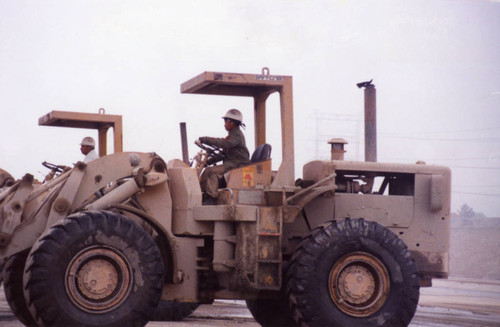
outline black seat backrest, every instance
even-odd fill
[[[261,144],[256,148],[251,157],[251,163],[261,162],[270,158],[272,148],[270,144]]]

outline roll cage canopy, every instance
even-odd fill
[[[272,184],[273,187],[294,186],[295,181],[294,170],[293,101],[292,80],[292,76],[274,75],[269,75],[269,68],[263,68],[261,74],[249,74],[214,72],[205,72],[181,84],[181,93],[216,95],[237,96],[252,97],[254,100],[254,112],[255,144],[256,146],[266,143],[266,101],[270,94],[278,92],[280,101],[282,145],[282,161]]]
[[[98,114],[77,112],[61,111],[52,111],[45,115],[39,118],[38,124],[42,126],[67,127],[72,128],[95,129],[98,131],[98,142],[99,156],[102,157],[107,154],[107,132],[110,127],[113,128],[113,135],[114,153],[123,152],[122,116],[105,114],[104,109],[100,108]]]

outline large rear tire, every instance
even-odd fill
[[[153,239],[137,224],[116,213],[104,211],[90,211],[73,215],[61,221],[46,231],[34,245],[28,258],[24,275],[25,294],[30,311],[39,325],[50,326],[145,326],[157,306],[161,296],[163,281],[163,266],[160,253]]]
[[[21,322],[26,326],[37,326],[30,312],[24,296],[23,285],[23,273],[27,257],[29,253],[29,249],[28,249],[11,256],[5,265],[4,270],[4,291],[6,299],[12,312],[18,319]]]
[[[362,219],[350,219],[341,221],[335,221],[315,229],[310,236],[303,240],[295,252],[287,273],[287,292],[296,322],[303,326],[345,326],[356,327],[389,326],[407,326],[415,313],[419,297],[419,281],[417,267],[412,255],[402,240],[389,230],[375,222],[368,222]]]

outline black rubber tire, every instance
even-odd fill
[[[29,249],[28,249],[11,256],[5,265],[4,270],[4,291],[6,299],[12,312],[18,319],[22,323],[26,326],[37,326],[30,312],[24,296],[23,285],[23,273],[27,257],[29,253]]]
[[[407,248],[403,241],[388,229],[375,222],[368,222],[362,219],[347,219],[342,221],[334,221],[317,228],[301,242],[293,256],[287,274],[286,283],[288,296],[295,320],[302,326],[344,326],[357,327],[390,326],[408,326],[416,310],[419,297],[419,283],[418,270],[412,254]],[[381,271],[385,271],[386,282],[379,284],[390,287],[384,292],[376,292],[385,295],[380,297],[369,295],[368,299],[378,298],[378,302],[365,312],[346,312],[344,301],[334,302],[334,297],[344,284],[340,284],[341,273],[336,274],[340,262],[345,262],[346,258],[355,258],[355,254],[360,254],[380,263]],[[347,276],[351,271],[353,277],[355,270],[344,270]],[[354,268],[359,268],[361,264],[357,261]],[[330,273],[336,278],[331,278]]]
[[[163,265],[159,250],[151,237],[136,223],[116,213],[105,211],[87,211],[70,216],[57,223],[46,231],[33,246],[26,265],[24,275],[25,295],[31,313],[39,325],[52,326],[145,326],[160,301],[164,276]],[[108,277],[105,282],[101,275]]]
[[[290,327],[299,326],[294,321],[286,299],[257,299],[255,300],[246,300],[247,307],[256,321],[263,327]]]
[[[178,321],[182,320],[187,317],[191,314],[198,308],[199,304],[197,303],[189,303],[169,301],[161,300],[158,305],[155,311],[149,321]]]

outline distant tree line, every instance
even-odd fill
[[[474,217],[483,218],[487,217],[482,213],[477,213],[470,207],[466,204],[464,203],[457,212],[460,217],[465,218],[472,218]]]

